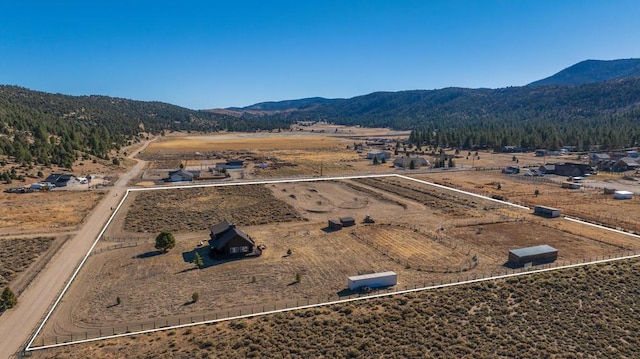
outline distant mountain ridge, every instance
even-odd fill
[[[234,107],[228,108],[228,110],[243,111],[281,111],[293,109],[306,109],[314,107],[318,105],[329,103],[335,100],[319,97],[313,97],[311,98],[306,98],[293,100],[275,101],[257,103],[249,106],[238,108],[240,107]]]
[[[526,86],[569,85],[579,85],[622,79],[640,77],[640,59],[632,59],[604,60],[586,60],[571,66],[549,77],[531,83]]]

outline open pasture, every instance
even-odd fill
[[[508,250],[544,243],[560,249],[559,262],[579,261],[605,255],[619,255],[626,251],[640,248],[622,235],[590,235],[591,231],[581,232],[578,224],[560,219],[549,220],[534,216],[527,211],[498,202],[424,184],[400,176],[352,179],[273,183],[200,188],[166,189],[133,193],[104,236],[119,241],[136,241],[134,246],[109,250],[109,240],[98,245],[102,250],[90,258],[41,334],[48,337],[125,324],[235,310],[258,311],[283,303],[328,300],[351,294],[346,288],[347,276],[392,270],[399,274],[398,288],[421,286],[434,281],[446,281],[504,271]],[[256,244],[266,246],[262,256],[248,259],[215,261],[208,257],[208,227],[225,218],[237,224],[255,240]],[[176,237],[176,247],[164,255],[153,248],[153,239],[160,230],[173,231]],[[357,226],[335,231],[327,229],[327,220],[353,216]],[[192,262],[196,252],[205,260],[204,268],[196,269]],[[362,224],[366,214],[376,219],[376,224]],[[195,291],[200,298],[196,303],[189,300]]]

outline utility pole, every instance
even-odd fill
[[[324,176],[323,175],[323,163],[321,160],[320,167],[320,177]]]

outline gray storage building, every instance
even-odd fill
[[[534,214],[550,218],[553,218],[560,217],[561,214],[561,210],[555,208],[543,206],[535,206],[534,209]]]
[[[545,245],[540,245],[531,247],[515,249],[509,251],[509,262],[513,264],[523,264],[532,262],[543,263],[556,261],[558,254],[558,250],[548,245],[544,244]]]

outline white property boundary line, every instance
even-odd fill
[[[26,349],[28,351],[32,351],[85,343],[116,338],[152,333],[160,331],[179,329],[198,325],[211,324],[227,321],[261,316],[292,311],[352,302],[362,300],[366,300],[423,291],[457,286],[495,280],[553,271],[611,262],[635,258],[640,258],[640,254],[636,254],[629,256],[598,260],[589,262],[573,264],[557,267],[540,269],[509,274],[500,275],[457,282],[404,290],[393,292],[360,297],[294,307],[256,313],[224,318],[158,328],[88,339],[79,340],[65,343],[54,344]]]
[[[94,338],[36,347],[30,347],[33,343],[83,266],[98,242],[127,198],[130,192],[157,190],[234,186],[258,184],[292,183],[371,178],[396,177],[479,198],[492,201],[521,209],[529,210],[530,208],[512,203],[417,179],[397,174],[377,174],[371,175],[325,177],[301,179],[289,179],[258,181],[219,183],[209,184],[127,189],[125,194],[88,251],[78,266],[25,348],[24,351],[32,351],[109,339],[151,333],[164,330],[178,329],[197,325],[208,324],[290,311],[337,304],[414,292],[455,286],[491,280],[500,279],[550,271],[640,257],[640,254],[556,267],[495,276],[413,289],[334,301],[250,314],[159,328]],[[640,238],[636,235],[606,227],[593,224],[579,220],[564,217],[568,220],[586,224],[615,232]]]

